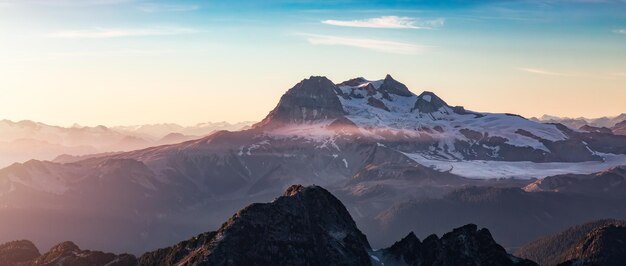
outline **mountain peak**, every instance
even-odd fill
[[[264,120],[253,127],[274,126],[278,126],[289,123],[300,123],[318,120],[336,119],[343,116],[344,112],[340,101],[337,96],[339,90],[335,84],[327,78],[322,76],[312,76],[301,81],[285,93],[281,98],[278,104],[268,115]]]
[[[413,93],[410,92],[406,85],[397,81],[393,79],[391,75],[387,74],[382,84],[379,89],[384,92],[391,93],[389,94],[394,94],[407,97],[413,96]]]
[[[429,91],[423,91],[418,97],[417,101],[416,101],[413,109],[425,113],[431,113],[436,111],[443,107],[449,107],[449,105],[434,93]]]
[[[261,203],[253,204],[241,210],[225,223],[218,231],[203,234],[191,240],[180,243],[174,247],[146,254],[140,258],[141,265],[154,265],[163,260],[177,265],[183,260],[190,263],[202,261],[209,265],[306,265],[369,265],[370,259],[367,252],[371,249],[366,238],[356,226],[350,215],[341,202],[329,192],[318,186],[293,185],[287,189],[284,195],[269,203]],[[171,261],[172,257],[179,261]],[[169,254],[177,254],[175,257]]]

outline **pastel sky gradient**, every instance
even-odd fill
[[[434,91],[452,105],[462,105],[471,110],[516,113],[529,117],[547,114],[575,117],[579,116],[596,117],[626,112],[626,0],[427,1],[283,0],[211,1],[87,0],[0,0],[0,118],[16,120],[28,119],[52,124],[119,125],[172,122],[186,125],[209,121],[260,120],[274,107],[282,94],[301,79],[313,75],[324,75],[336,82],[359,76],[378,80],[389,73],[416,93],[426,90]]]

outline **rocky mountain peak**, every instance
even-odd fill
[[[337,95],[339,90],[335,84],[325,77],[315,76],[303,80],[287,91],[281,98],[278,104],[268,115],[264,120],[253,126],[256,128],[266,126],[278,126],[288,123],[301,123],[321,120],[334,119],[344,116],[344,111]]]
[[[370,248],[366,236],[362,234],[341,202],[326,190],[317,186],[294,185],[288,188],[283,195],[272,202],[261,204],[253,204],[241,210],[230,219],[216,232],[206,233],[167,249],[145,254],[140,259],[140,265],[152,265],[165,261],[175,264],[194,264],[201,262],[207,265],[369,265],[370,259],[367,252]],[[176,259],[172,260],[172,255],[176,253]]]
[[[531,261],[516,258],[508,254],[503,247],[497,244],[488,230],[484,228],[479,230],[475,224],[469,224],[455,229],[451,232],[444,234],[440,239],[435,235],[431,235],[422,242],[412,233],[407,236],[390,247],[381,251],[380,254],[386,265],[537,265]]]
[[[396,95],[408,97],[413,96],[413,93],[410,92],[406,85],[397,81],[390,76],[392,75],[387,74],[382,84],[379,89],[380,91],[385,92],[391,94],[396,94]]]
[[[431,113],[437,111],[443,107],[450,107],[449,105],[434,93],[429,91],[423,91],[418,97],[413,109],[425,113]]]

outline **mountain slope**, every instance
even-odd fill
[[[616,252],[610,250],[624,245],[619,243],[614,243],[610,246],[604,246],[600,243],[605,240],[601,238],[614,237],[621,237],[624,242],[624,234],[617,231],[626,231],[626,221],[620,220],[600,220],[584,224],[571,227],[559,233],[538,239],[527,244],[514,253],[518,256],[530,259],[535,261],[542,265],[555,265],[568,262],[573,263],[578,260],[579,265],[598,264],[596,265],[621,265],[614,262],[620,262],[620,260],[614,260],[612,264],[609,260],[601,261],[601,257],[606,257],[616,255],[626,256],[626,251]],[[626,258],[622,256],[621,263]],[[602,254],[606,252],[611,254]]]
[[[388,249],[372,251],[366,238],[357,228],[344,206],[326,190],[317,186],[307,187],[295,185],[286,190],[283,196],[268,204],[253,204],[241,210],[225,223],[218,231],[205,233],[171,247],[144,254],[139,260],[139,265],[332,265],[536,265],[532,262],[519,259],[507,254],[505,250],[494,241],[487,229],[477,230],[475,225],[465,226],[445,235],[440,239],[433,235],[420,244],[418,239],[409,240],[405,239]],[[394,261],[395,255],[400,255],[405,261]]]

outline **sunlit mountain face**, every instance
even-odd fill
[[[26,1],[0,0],[0,110],[0,265],[538,265],[621,265],[626,255],[621,245],[626,227],[626,89],[626,3],[622,1],[269,1],[208,2],[204,1],[74,0]]]

